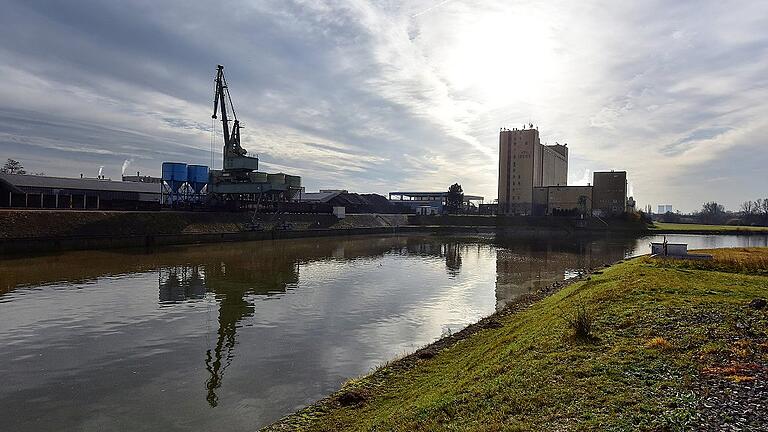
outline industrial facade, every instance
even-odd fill
[[[394,204],[406,206],[412,209],[414,213],[425,215],[434,215],[446,213],[446,209],[449,192],[405,192],[398,191],[389,193],[389,201]],[[469,209],[476,203],[482,203],[485,197],[465,194],[463,205],[465,212]]]
[[[593,198],[594,202],[593,207],[599,213],[598,216],[610,216],[624,213],[627,209],[627,175],[626,171],[610,171],[608,172],[595,172],[593,175],[593,183],[594,187]]]
[[[531,126],[526,129],[504,129],[500,130],[499,147],[498,214],[504,215],[567,216],[582,216],[586,215],[605,216],[619,215],[627,211],[627,173],[623,171],[595,172],[592,185],[582,186],[567,186],[568,166],[568,149],[566,145],[541,145],[538,129]]]
[[[500,130],[499,147],[499,153],[498,210],[499,214],[533,214],[534,208],[534,188],[553,186],[566,186],[568,169],[568,148],[564,145],[541,145],[538,129],[532,127],[528,129],[504,129]]]
[[[582,214],[591,214],[593,207],[592,201],[593,197],[593,186],[547,186],[549,187],[535,188],[535,195],[536,197],[534,215],[565,216],[574,216]]]
[[[55,209],[80,209],[150,210],[159,208],[161,192],[159,184],[113,181],[105,179],[79,178],[68,178],[0,173],[0,207]]]

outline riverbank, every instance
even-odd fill
[[[752,226],[711,225],[699,224],[684,224],[655,222],[650,228],[650,232],[654,234],[697,234],[722,235],[726,234],[745,235],[763,235],[768,234],[768,227]]]
[[[502,233],[507,236],[530,237],[564,237],[583,234],[608,233],[631,235],[645,232],[645,226],[614,220],[609,224],[560,218],[503,217],[483,216],[425,216],[390,214],[352,214],[343,219],[323,214],[261,214],[254,217],[252,213],[180,212],[172,211],[164,212],[55,211],[45,210],[0,210],[0,255],[46,253],[73,250],[87,250],[243,241],[336,236],[420,233],[448,234],[461,233]]]
[[[768,393],[765,383],[768,376],[768,311],[764,299],[768,285],[768,248],[708,250],[715,260],[704,262],[668,261],[641,257],[620,263],[563,286],[556,285],[525,298],[485,320],[402,359],[384,365],[368,376],[350,381],[336,393],[269,427],[267,431],[300,430],[535,430],[720,430],[727,428],[754,429],[768,424],[763,414]],[[568,322],[581,313],[592,328],[588,335],[577,337]]]

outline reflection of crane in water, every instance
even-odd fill
[[[379,256],[393,250],[399,250],[403,253],[414,253],[435,256],[443,256],[442,241],[432,242],[429,247],[423,248],[424,240],[410,240],[403,238],[387,238],[378,240],[340,241],[334,240],[300,243],[285,243],[277,242],[267,245],[262,245],[257,249],[223,247],[224,251],[213,253],[208,248],[206,254],[200,254],[184,262],[201,263],[193,266],[187,265],[167,266],[160,269],[159,298],[161,304],[171,304],[212,297],[218,307],[216,342],[205,351],[204,363],[208,376],[205,383],[206,399],[212,408],[218,405],[218,391],[222,386],[224,374],[234,359],[237,341],[237,330],[242,321],[254,316],[256,296],[284,293],[287,286],[298,284],[300,263],[326,259],[336,256],[352,259],[359,257]],[[455,264],[456,252],[450,254],[451,266],[458,268],[459,264]]]
[[[206,399],[212,408],[218,405],[217,390],[221,387],[225,371],[232,363],[237,342],[236,333],[241,321],[253,316],[255,311],[254,303],[250,298],[255,295],[266,295],[284,292],[287,284],[295,284],[298,280],[298,265],[296,260],[277,256],[258,259],[247,255],[241,259],[230,260],[230,266],[222,262],[189,267],[185,266],[161,269],[160,274],[160,304],[176,303],[192,299],[202,299],[209,291],[218,305],[218,326],[216,344],[205,352],[205,368],[209,375],[206,381]]]
[[[214,291],[214,296],[219,305],[217,340],[214,348],[206,351],[205,366],[210,376],[206,382],[207,393],[206,398],[212,408],[218,405],[218,397],[216,392],[221,386],[224,372],[230,365],[234,356],[234,348],[236,344],[236,332],[238,325],[242,320],[253,316],[255,310],[254,305],[246,300],[249,292],[254,293],[254,281],[248,278],[246,272],[241,271],[236,274],[232,269],[228,274],[226,265],[222,265],[213,268],[206,278],[207,286]]]
[[[218,403],[217,390],[221,387],[224,373],[233,360],[235,344],[237,344],[236,333],[241,321],[254,315],[255,309],[251,296],[284,293],[288,284],[297,284],[299,267],[296,260],[273,255],[271,258],[251,259],[244,263],[213,265],[206,273],[206,287],[214,293],[214,297],[219,306],[217,341],[213,348],[206,351],[205,367],[210,376],[206,382],[207,396],[208,403],[214,408]]]

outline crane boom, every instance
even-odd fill
[[[258,158],[246,156],[248,152],[240,145],[240,130],[241,126],[235,112],[228,86],[224,74],[224,65],[218,65],[215,83],[215,92],[212,118],[216,119],[218,113],[221,116],[222,128],[224,139],[224,153],[223,151],[224,162],[223,166],[225,170],[250,171],[258,169]],[[233,123],[231,133],[229,126],[229,121],[227,110],[228,105],[233,118]]]

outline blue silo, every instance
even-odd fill
[[[169,162],[163,162],[162,167],[162,180],[167,183],[169,188],[172,193],[178,193],[182,186],[187,182],[188,178],[187,165],[183,163]]]
[[[209,171],[208,166],[202,165],[187,165],[187,180],[190,186],[194,193],[200,194],[207,184],[208,182]]]
[[[162,162],[163,198],[163,204],[174,206],[178,203],[184,201],[186,193],[187,175],[187,165],[184,163],[168,162]]]

